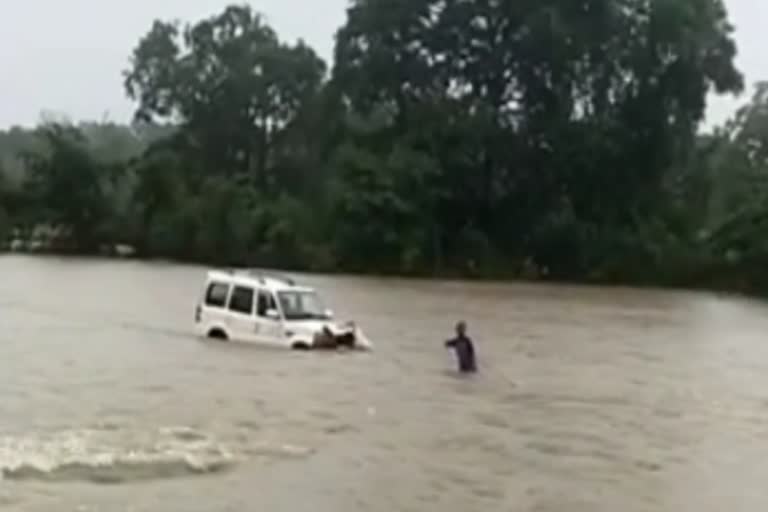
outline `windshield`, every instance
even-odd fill
[[[311,320],[316,319],[321,320],[325,320],[329,319],[324,305],[316,293],[303,291],[299,292],[295,291],[288,291],[284,292],[278,292],[278,296],[285,320]]]

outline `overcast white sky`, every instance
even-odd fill
[[[0,24],[0,127],[35,124],[44,110],[67,114],[74,120],[107,118],[123,122],[131,118],[132,106],[123,93],[121,72],[126,67],[130,51],[156,18],[193,21],[217,12],[234,0],[3,0],[4,4]],[[283,39],[305,38],[327,61],[331,58],[334,31],[344,22],[347,0],[260,0],[249,2],[264,14]],[[768,44],[768,3],[764,0],[725,0],[734,24],[740,51],[738,65],[745,74],[748,83],[768,78]],[[743,99],[720,98],[711,100],[709,122],[718,122],[726,118]]]

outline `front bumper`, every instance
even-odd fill
[[[316,333],[313,337],[311,348],[318,350],[334,350],[339,349],[362,350],[371,350],[371,345],[368,339],[363,335],[362,331],[353,324],[350,324],[341,328],[331,329],[329,326]]]

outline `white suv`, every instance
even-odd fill
[[[211,338],[269,345],[301,350],[338,348],[342,347],[364,350],[372,349],[369,341],[354,323],[341,324],[334,321],[332,312],[324,307],[320,298],[314,289],[297,285],[292,279],[283,276],[248,270],[227,271],[209,271],[202,296],[195,310],[195,324],[198,335]]]

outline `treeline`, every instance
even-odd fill
[[[354,0],[339,31],[332,68],[303,42],[286,43],[250,7],[237,5],[190,26],[158,20],[138,42],[125,75],[125,91],[137,104],[134,125],[45,123],[31,133],[16,129],[0,134],[0,235],[5,239],[29,239],[37,226],[49,226],[50,250],[90,253],[119,244],[132,245],[141,256],[216,263],[384,273],[519,277],[717,287],[759,290],[768,288],[768,89],[761,86],[751,103],[712,135],[698,136],[709,92],[738,93],[744,86],[733,61],[736,51],[722,0]]]

